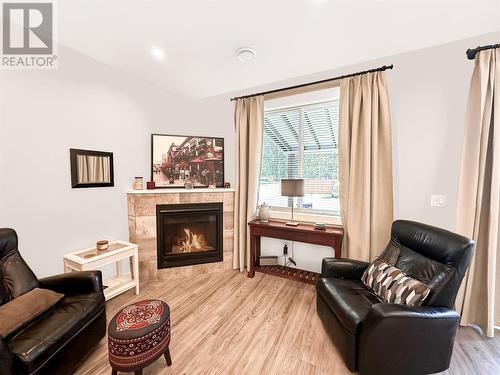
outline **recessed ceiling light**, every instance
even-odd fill
[[[157,59],[160,60],[164,60],[166,55],[164,50],[161,48],[157,46],[153,46],[150,51],[152,56]]]
[[[254,49],[249,47],[241,47],[243,48],[239,48],[236,52],[238,59],[243,62],[247,62],[252,60],[256,57],[256,53]]]

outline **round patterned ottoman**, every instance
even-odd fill
[[[137,375],[142,375],[142,369],[164,355],[168,366],[172,364],[169,351],[170,335],[170,308],[165,302],[158,300],[144,300],[128,306],[119,311],[110,321],[108,329],[108,341],[109,361],[112,368],[112,375],[116,375],[118,371],[133,372]]]

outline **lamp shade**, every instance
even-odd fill
[[[281,196],[296,197],[300,197],[304,196],[304,179],[282,179],[281,182]]]

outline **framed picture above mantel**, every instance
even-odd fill
[[[151,181],[154,181],[156,188],[177,188],[184,187],[187,183],[194,188],[205,188],[211,186],[222,188],[224,187],[224,139],[219,137],[152,134],[151,143]]]

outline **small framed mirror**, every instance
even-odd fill
[[[106,187],[114,186],[113,153],[107,152],[77,149],[70,149],[71,178],[72,188]]]

